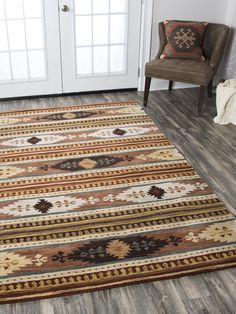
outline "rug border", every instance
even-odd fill
[[[81,106],[91,105],[95,105],[112,104],[110,105],[118,104],[122,104],[122,103],[126,104],[130,104],[134,103],[137,105],[139,105],[139,101],[137,100],[131,100],[129,101],[124,101],[108,102],[90,103],[82,103],[82,104],[58,107],[37,108],[27,109],[23,109],[11,111],[8,111],[0,112],[0,116],[6,114],[16,113],[25,112],[37,111],[52,110],[58,109],[63,108],[61,109],[71,108],[75,108]],[[147,112],[146,114],[148,115]],[[0,105],[1,107],[1,103]]]
[[[137,278],[137,280],[131,282],[123,280],[121,282],[117,282],[110,284],[107,286],[88,288],[86,288],[83,290],[80,288],[76,290],[68,292],[60,292],[56,295],[50,295],[50,293],[46,296],[38,296],[30,298],[27,298],[19,300],[10,300],[2,301],[0,298],[0,306],[6,304],[13,304],[31,302],[44,300],[48,300],[57,298],[68,297],[75,295],[79,296],[80,294],[85,293],[90,293],[114,289],[142,284],[153,282],[168,280],[175,280],[175,279],[198,275],[207,273],[211,273],[224,270],[231,269],[236,266],[236,262],[230,264],[220,265],[214,265],[209,269],[202,267],[199,272],[199,267],[196,271],[192,270],[186,271],[189,273],[181,274],[177,273],[173,274],[164,274],[163,278],[159,278],[153,277],[144,279],[142,278]]]

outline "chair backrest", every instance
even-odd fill
[[[216,71],[219,65],[220,60],[227,45],[229,39],[230,29],[229,27],[223,24],[208,23],[204,36],[203,41],[203,51],[206,58],[209,62],[210,66]],[[164,22],[160,22],[159,25],[159,30],[160,44],[159,51],[156,58],[159,58],[165,47],[167,41],[165,33]]]

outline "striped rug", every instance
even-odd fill
[[[29,110],[0,114],[0,303],[8,303],[53,297],[175,277],[222,269],[236,265],[236,223],[234,217],[206,183],[138,105],[134,101],[124,103],[108,103],[51,109]]]

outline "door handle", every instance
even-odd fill
[[[65,5],[63,5],[61,10],[64,12],[68,12],[70,10],[69,6]]]

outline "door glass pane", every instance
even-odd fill
[[[26,31],[27,45],[28,49],[42,49],[44,44],[43,35],[43,29],[42,20],[40,19],[28,19],[25,21],[26,27]]]
[[[13,74],[13,78],[17,80],[24,80],[28,78],[27,61],[27,57],[26,52],[14,52],[12,53],[11,54],[11,58]]]
[[[76,37],[75,41],[76,47],[77,75],[85,76],[83,75],[91,76],[106,75],[110,73],[126,73],[126,61],[128,50],[127,40],[128,28],[128,0],[122,1],[124,0],[93,0],[89,1],[79,0],[74,0],[75,12],[74,10],[75,26],[75,31]]]
[[[91,28],[92,24],[91,20],[91,16],[78,16],[80,17],[76,17],[76,43],[78,46],[82,46],[91,45],[92,39],[92,32]]]
[[[109,0],[93,0],[93,13],[95,14],[108,13],[109,11]],[[118,1],[120,0],[116,0]]]
[[[117,14],[118,15],[112,15],[110,19],[110,41],[112,44],[119,43],[125,43],[125,33],[126,25],[125,20],[126,22],[126,16]]]
[[[107,73],[108,71],[108,48],[106,45],[105,47],[101,46],[102,47],[94,47],[94,61],[93,59],[94,65],[94,73],[96,74]]]
[[[0,0],[0,19],[4,19],[4,9],[3,0]]]
[[[120,13],[127,12],[127,0],[110,0],[110,7],[111,13]]]
[[[108,15],[97,15],[99,16],[94,16],[93,21],[93,43],[94,45],[101,44],[108,44]]]
[[[9,39],[10,49],[13,50],[21,50],[26,48],[24,24],[23,20],[12,20],[8,21],[8,29]]]
[[[0,69],[0,80],[10,80],[11,78],[10,64],[9,59],[9,54],[7,53],[0,53],[1,66]]]
[[[124,72],[125,70],[124,64],[125,66],[124,59],[125,55],[124,54],[124,46],[111,46],[110,49],[110,71],[114,73],[119,72]]]
[[[6,16],[8,19],[15,18],[23,18],[23,9],[22,0],[6,0],[5,2],[6,12]]]
[[[7,35],[5,22],[1,21],[0,22],[0,51],[4,51],[8,50]]]
[[[24,80],[29,81],[36,78],[46,79],[47,75],[47,67],[46,69],[47,60],[45,60],[46,53],[44,31],[43,0],[0,0],[0,76],[0,80],[10,80],[8,81]]]
[[[30,78],[34,79],[39,78],[43,78],[46,76],[45,70],[46,72],[45,65],[45,60],[44,51],[42,50],[40,51],[31,51],[28,53],[29,63],[29,70]]]
[[[92,72],[92,65],[91,61],[92,57],[92,48],[90,47],[84,47],[80,48],[77,48],[77,74],[80,75],[84,75],[91,74]]]
[[[92,8],[91,4],[91,0],[75,0],[75,13],[76,15],[91,14],[91,8]]]
[[[41,17],[42,15],[42,5],[41,0],[23,0],[24,8],[24,13],[25,17],[33,18],[34,17]]]

